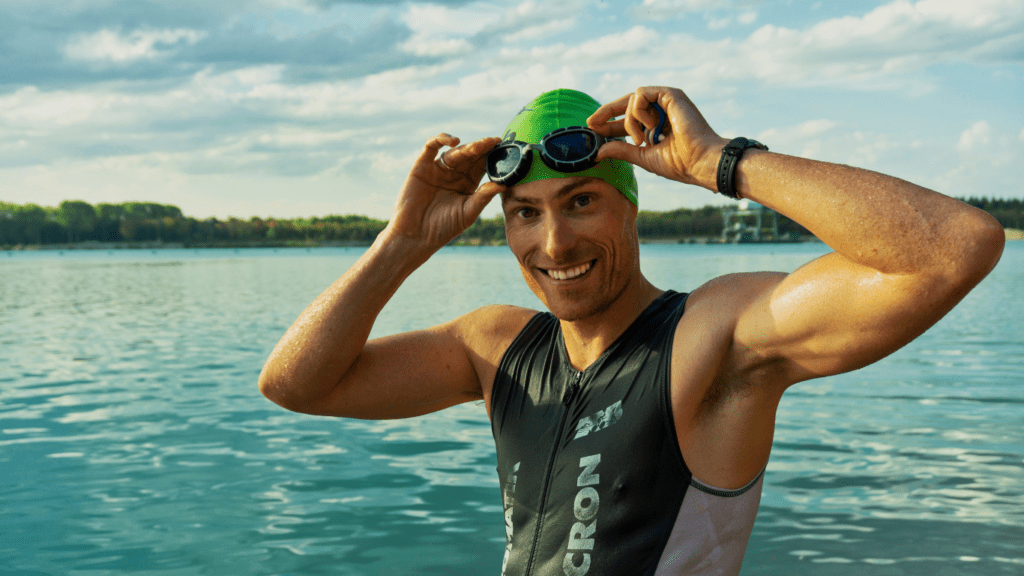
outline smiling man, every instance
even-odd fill
[[[860,368],[898,350],[938,320],[993,268],[1002,250],[1003,232],[989,215],[940,194],[891,177],[859,169],[773,154],[754,141],[719,138],[681,90],[644,87],[602,107],[582,93],[561,89],[541,95],[517,114],[502,140],[490,137],[464,146],[446,133],[429,140],[403,187],[391,222],[361,259],[307,308],[274,349],[259,380],[262,393],[283,407],[304,413],[361,418],[399,418],[424,414],[471,400],[484,400],[496,443],[508,541],[501,570],[506,575],[738,574],[758,506],[763,472],[770,454],[777,405],[784,391],[794,383]],[[636,229],[637,195],[633,164],[668,179],[759,202],[799,222],[836,250],[788,274],[769,272],[725,275],[686,294],[654,287],[641,273]],[[549,312],[498,305],[485,307],[436,327],[367,341],[376,316],[408,275],[468,226],[496,194],[501,194],[508,244],[520,263],[524,279]],[[663,139],[645,146],[645,128],[659,122],[655,103],[668,114]],[[615,139],[629,134],[637,145]],[[485,171],[492,181],[477,187]]]

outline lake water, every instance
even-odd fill
[[[289,413],[263,399],[255,386],[261,366],[279,337],[308,303],[357,259],[362,248],[63,252],[0,252],[0,574],[47,575],[433,574],[498,575],[505,539],[493,444],[483,406],[476,402],[417,419],[379,422],[319,418]],[[1024,242],[1010,243],[997,269],[939,324],[897,354],[859,372],[794,386],[783,399],[761,506],[744,565],[743,575],[1024,574]],[[427,327],[485,304],[500,302],[539,307],[506,248],[446,248],[412,276],[380,316],[374,335]],[[821,244],[742,246],[643,246],[644,273],[659,287],[688,291],[714,276],[734,271],[791,270],[826,250]]]

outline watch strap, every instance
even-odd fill
[[[743,137],[739,137],[730,141],[722,150],[717,172],[717,184],[718,192],[733,199],[739,199],[735,184],[735,177],[736,167],[745,150],[749,148],[756,148],[762,150],[768,150],[767,146],[757,141]]]

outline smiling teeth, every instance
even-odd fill
[[[591,263],[587,263],[565,270],[547,270],[548,274],[553,278],[559,280],[567,280],[575,278],[581,275],[589,270],[591,266]]]

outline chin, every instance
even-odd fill
[[[572,322],[582,320],[600,313],[608,308],[608,303],[596,303],[590,302],[578,301],[566,303],[558,306],[553,306],[549,303],[545,302],[548,309],[553,315],[561,321]]]
[[[581,290],[576,293],[548,294],[537,284],[528,279],[529,287],[551,313],[561,321],[574,322],[596,316],[608,310],[624,290],[625,286],[613,293],[606,288],[602,290]]]

